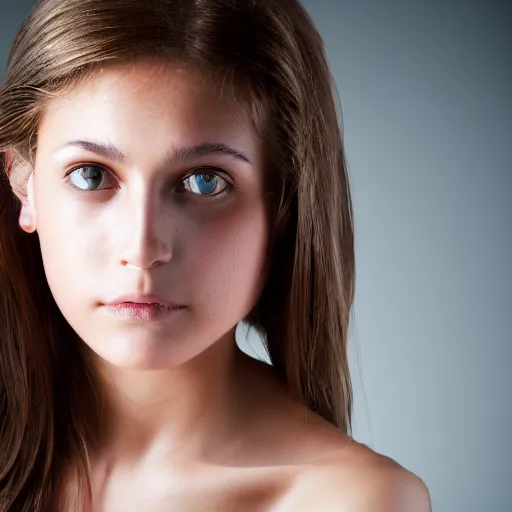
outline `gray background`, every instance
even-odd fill
[[[512,379],[511,375],[512,259],[512,3],[503,1],[368,1],[304,0],[304,4],[322,34],[340,96],[355,212],[357,255],[357,291],[350,342],[350,360],[355,390],[354,437],[418,474],[429,487],[435,512],[512,512]],[[7,54],[17,28],[34,2],[25,0],[0,1],[0,77],[4,71]],[[259,340],[252,335],[246,340],[244,324],[238,330],[239,345],[251,355],[265,357]]]

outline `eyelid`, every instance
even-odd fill
[[[71,168],[65,173],[65,177],[67,177],[71,174],[77,170],[89,167],[93,167],[101,169],[112,175],[117,178],[116,173],[106,166],[100,164],[90,163],[84,163],[82,164],[76,165]]]
[[[193,176],[201,173],[201,171],[205,172],[205,173],[209,172],[213,174],[217,175],[221,177],[227,181],[232,181],[231,175],[222,169],[216,167],[210,166],[200,166],[193,169],[182,178],[179,180],[180,182],[184,181]]]

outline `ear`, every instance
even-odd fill
[[[13,191],[20,201],[22,205],[19,218],[19,225],[26,233],[33,233],[36,229],[36,219],[34,205],[33,180],[33,172],[27,165],[18,161],[15,157],[13,151],[6,151],[5,156],[5,165],[10,184]]]
[[[34,202],[34,185],[33,181],[34,175],[32,171],[26,184],[27,199],[22,205],[19,218],[19,225],[24,231],[28,233],[32,233],[36,231],[36,214]]]

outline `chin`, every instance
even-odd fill
[[[165,350],[155,342],[143,342],[131,343],[127,340],[119,341],[116,342],[111,340],[108,347],[94,347],[89,344],[89,348],[102,360],[112,367],[135,370],[159,370],[176,366],[184,362],[183,354],[172,354],[169,350]]]

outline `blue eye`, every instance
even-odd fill
[[[213,172],[199,172],[190,176],[183,181],[186,190],[189,190],[196,194],[210,196],[217,196],[226,193],[226,189],[229,189],[231,185],[219,175]],[[224,187],[220,187],[222,182],[224,182]]]
[[[74,187],[84,191],[93,190],[98,190],[104,185],[107,180],[105,170],[100,167],[91,165],[86,165],[70,171],[67,176]],[[102,187],[104,189],[110,187]]]

